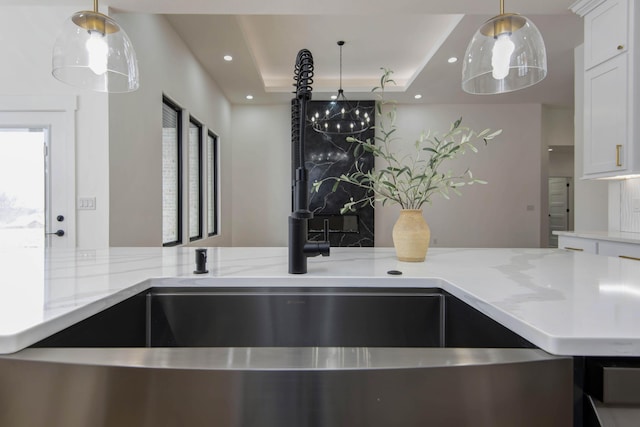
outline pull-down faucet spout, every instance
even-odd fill
[[[294,75],[296,90],[296,96],[292,101],[292,212],[289,218],[289,236],[288,241],[289,263],[289,274],[307,274],[307,258],[319,255],[329,256],[330,250],[328,235],[328,221],[325,221],[324,230],[324,241],[308,241],[308,220],[313,218],[313,214],[308,208],[308,172],[305,165],[305,152],[304,147],[305,123],[307,103],[311,98],[314,68],[312,55],[310,51],[304,49],[299,51],[296,60]]]

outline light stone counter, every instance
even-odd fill
[[[589,355],[640,356],[640,263],[623,259],[548,249],[431,249],[425,263],[403,263],[396,260],[392,248],[333,248],[330,258],[309,258],[307,275],[295,276],[287,274],[287,248],[209,248],[208,264],[209,274],[193,275],[195,264],[194,248],[111,248],[97,250],[38,250],[32,249],[0,251],[0,353],[15,352],[152,286],[324,286],[439,287],[459,298],[548,352],[557,355]],[[403,276],[391,276],[386,273],[393,269],[403,271]]]
[[[640,244],[640,233],[628,232],[598,231],[554,231],[554,234],[560,236],[575,237],[624,243]]]

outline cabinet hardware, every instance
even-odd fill
[[[619,258],[632,260],[639,261],[640,261],[640,258],[628,256],[623,255],[619,255]]]
[[[618,144],[617,146],[616,144],[616,165],[617,167],[621,167],[622,166],[621,162],[621,158],[620,153],[621,153],[622,145]]]
[[[571,247],[564,247],[564,249],[574,251],[580,251],[578,252],[584,251],[584,249]]]
[[[624,46],[622,45],[618,45],[617,47],[617,51],[618,49],[619,51],[624,49]]]

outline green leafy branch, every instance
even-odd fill
[[[358,200],[352,199],[341,208],[341,213],[352,211],[359,206],[369,205],[374,206],[374,202],[397,204],[404,209],[420,209],[425,203],[430,202],[433,194],[439,194],[448,200],[450,192],[461,196],[459,188],[466,185],[486,184],[486,182],[475,178],[469,169],[460,175],[451,171],[439,172],[444,161],[455,159],[469,150],[477,154],[478,150],[472,143],[476,141],[483,141],[485,145],[502,132],[485,129],[479,133],[461,126],[462,118],[455,121],[447,132],[441,135],[423,132],[414,143],[414,152],[400,157],[392,149],[400,140],[396,135],[396,102],[384,100],[384,91],[387,84],[395,83],[391,78],[392,70],[383,69],[380,85],[372,90],[379,92],[376,104],[376,136],[372,139],[363,140],[348,136],[347,141],[358,144],[354,150],[354,156],[358,156],[362,151],[368,152],[381,161],[377,162],[378,169],[364,172],[362,163],[355,162],[355,171],[338,177],[328,177],[313,183],[313,190],[317,192],[326,181],[334,181],[332,191],[336,191],[340,183],[347,183],[368,190],[366,196]],[[385,113],[383,107],[391,103],[391,107]]]

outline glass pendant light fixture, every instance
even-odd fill
[[[465,92],[473,94],[496,94],[514,91],[528,87],[537,83],[546,77],[547,71],[546,51],[543,39],[536,26],[527,18],[517,14],[504,14],[504,0],[500,0],[500,14],[492,18],[482,25],[476,32],[467,48],[464,59],[462,74],[462,87]]]
[[[108,16],[98,12],[98,0],[94,0],[94,10],[77,12],[67,20],[54,45],[52,63],[52,73],[55,78],[67,84],[96,91],[113,93],[135,91],[139,86],[139,76],[136,55],[130,40],[124,30],[112,19]]]
[[[350,103],[345,96],[342,86],[342,48],[346,42],[343,41],[337,41],[340,51],[339,88],[336,96],[332,97],[333,100],[327,104],[326,108],[321,111],[312,111],[309,119],[314,130],[320,133],[329,135],[352,134],[358,134],[363,132],[370,128],[371,122],[372,108],[360,106],[357,102],[354,104]]]

